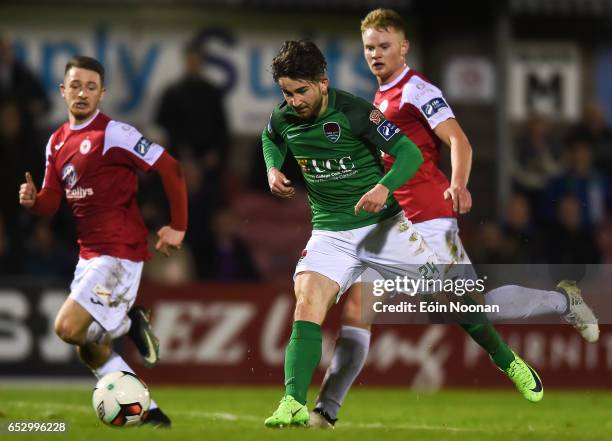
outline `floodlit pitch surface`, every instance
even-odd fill
[[[281,388],[249,388],[227,387],[202,388],[152,387],[153,397],[173,420],[172,433],[146,428],[124,429],[109,428],[99,422],[91,406],[91,391],[87,389],[48,387],[14,388],[0,385],[0,422],[6,431],[7,422],[28,420],[45,421],[66,421],[69,427],[68,434],[51,436],[38,433],[8,435],[4,430],[0,438],[17,440],[46,438],[97,441],[120,435],[122,439],[139,440],[273,440],[337,439],[344,441],[377,439],[382,440],[496,440],[598,440],[611,439],[612,429],[612,393],[601,391],[546,391],[543,402],[533,404],[526,401],[515,391],[467,390],[446,391],[433,394],[411,392],[404,389],[385,389],[357,388],[350,393],[335,431],[323,431],[315,429],[294,429],[276,430],[264,428],[263,421],[275,409],[281,394]],[[310,390],[310,400],[314,399],[317,390]]]

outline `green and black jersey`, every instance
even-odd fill
[[[304,120],[284,101],[273,110],[267,127],[262,134],[263,149],[267,170],[273,167],[281,169],[288,147],[300,166],[306,182],[314,229],[336,231],[349,230],[377,223],[398,213],[400,208],[392,193],[415,173],[423,160],[419,148],[402,134],[396,126],[385,119],[383,114],[369,102],[343,91],[330,88],[327,108],[321,116],[310,120]],[[362,210],[358,215],[354,215],[354,207],[361,197],[379,182],[391,190],[386,206],[380,213],[368,213]],[[381,159],[380,150],[395,156],[396,160],[390,171],[385,175]]]

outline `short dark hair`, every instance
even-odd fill
[[[313,42],[306,40],[299,40],[297,41],[285,41],[282,46],[278,54],[273,60],[271,67],[274,81],[278,81],[279,78],[284,77],[295,79],[311,81],[318,81],[326,76],[327,64],[325,58],[319,49]]]
[[[98,73],[100,77],[101,81],[101,85],[104,85],[104,74],[105,70],[101,63],[93,57],[77,55],[72,57],[67,63],[65,67],[64,76],[67,74],[70,69],[74,67],[81,68],[93,71]]]

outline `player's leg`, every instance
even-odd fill
[[[68,342],[77,345],[79,354],[84,363],[90,367],[95,375],[99,378],[111,372],[120,371],[135,372],[121,356],[112,350],[112,341],[124,335],[130,330],[131,321],[126,312],[134,303],[138,289],[143,264],[110,256],[100,256],[88,260],[80,259],[75,272],[75,277],[71,286],[71,293],[58,314],[56,321],[56,331],[60,337],[65,337]],[[145,422],[158,426],[170,427],[170,421],[153,399]]]
[[[277,410],[265,422],[266,427],[284,427],[290,425],[307,425],[309,418],[308,412],[306,407],[307,393],[313,374],[321,359],[322,345],[321,327],[328,310],[335,300],[339,289],[339,284],[321,274],[314,272],[302,272],[297,275],[295,282],[295,288],[296,304],[292,332],[286,349],[284,366],[285,376],[285,394]]]
[[[265,422],[265,426],[278,428],[290,425],[307,425],[309,417],[306,405],[308,388],[314,371],[320,362],[321,354],[321,326],[330,307],[337,299],[339,293],[343,293],[361,273],[363,266],[356,256],[355,250],[360,231],[368,230],[369,228],[352,230],[350,235],[354,240],[346,240],[346,232],[328,232],[314,231],[296,267],[294,279],[294,287],[296,302],[292,331],[285,355],[285,394],[277,410]]]
[[[496,330],[485,313],[476,312],[454,316],[452,320],[460,325],[465,332],[488,353],[495,365],[506,374],[515,385],[521,394],[528,400],[534,402],[540,401],[544,395],[540,379],[534,370],[511,350]],[[436,219],[413,225],[419,232],[436,253],[441,263],[446,264],[453,262],[459,264],[458,270],[461,277],[475,279],[476,275],[459,237],[457,224],[455,219]],[[453,296],[453,301],[458,301],[466,303],[476,303],[469,294],[459,296]]]
[[[369,350],[371,325],[363,316],[362,307],[363,283],[354,283],[345,294],[346,298],[343,308],[341,329],[337,338],[331,362],[326,372],[315,407],[310,416],[310,427],[330,428],[335,424],[338,412],[351,386],[365,364]]]

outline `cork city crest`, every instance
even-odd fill
[[[323,130],[326,136],[331,142],[336,143],[340,137],[341,132],[341,128],[339,124],[336,122],[326,122],[323,126]]]

